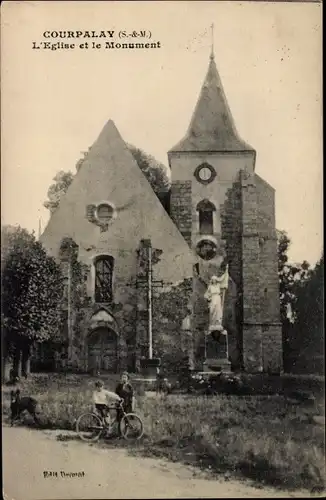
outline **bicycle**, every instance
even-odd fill
[[[102,417],[94,412],[86,412],[79,416],[76,423],[76,432],[83,441],[94,442],[98,440],[103,434],[112,434],[114,426],[118,423],[120,432],[124,439],[134,439],[139,440],[143,435],[143,423],[140,417],[134,413],[125,413],[123,406],[123,402],[121,402],[117,405],[113,406],[107,406],[107,410],[113,409],[116,410],[116,416],[112,419],[108,413],[106,417]],[[122,411],[122,417],[119,423],[118,421],[117,414],[119,410]]]

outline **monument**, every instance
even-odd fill
[[[208,329],[205,338],[205,354],[204,371],[212,369],[217,370],[230,371],[230,364],[228,350],[228,333],[223,324],[223,315],[225,299],[225,295],[228,288],[229,278],[228,265],[226,265],[225,270],[221,272],[220,276],[213,275],[210,279],[207,289],[204,296],[208,303],[209,309],[209,316]]]

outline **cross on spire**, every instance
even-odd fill
[[[211,26],[211,52],[210,59],[214,60],[214,23],[212,23]]]

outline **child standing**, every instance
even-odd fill
[[[129,413],[133,412],[134,402],[134,391],[129,379],[129,376],[127,372],[123,372],[121,376],[120,382],[117,386],[116,389],[116,393],[124,402],[124,412]]]
[[[120,402],[121,398],[115,393],[107,390],[104,387],[104,383],[101,381],[97,381],[95,384],[95,388],[92,399],[94,406],[94,411],[100,414],[101,418],[108,418],[109,408],[112,404]]]

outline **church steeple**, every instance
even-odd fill
[[[186,136],[175,146],[169,152],[190,152],[203,151],[214,152],[253,151],[253,148],[247,144],[239,137],[223,88],[217,69],[215,62],[213,40],[208,70]]]
[[[211,28],[212,43],[211,44],[211,51],[210,58],[211,60],[215,58],[214,53],[214,23],[212,23]]]

